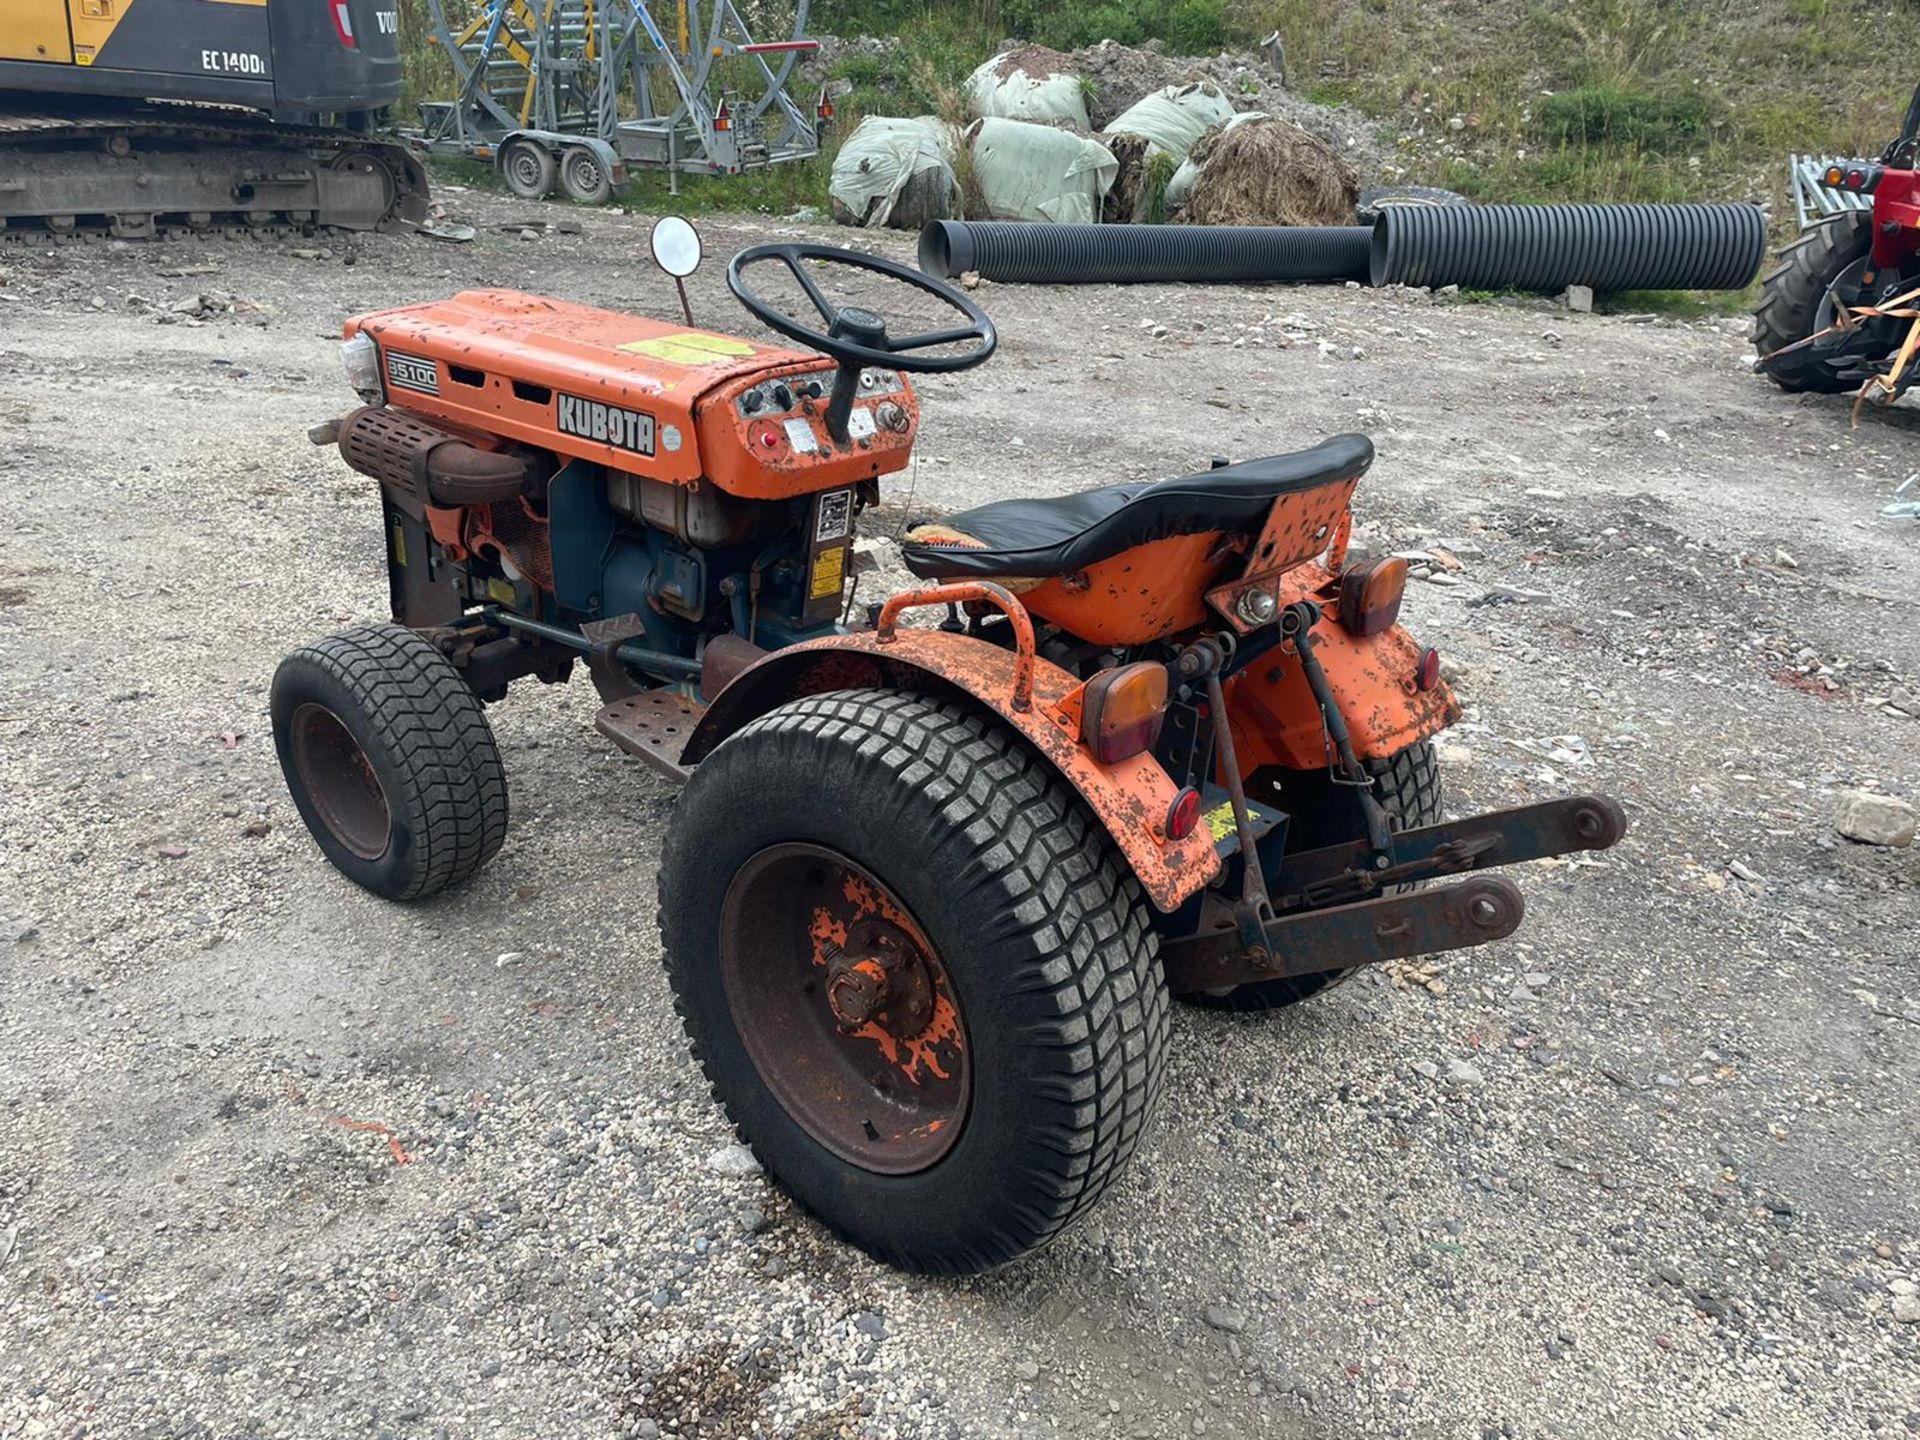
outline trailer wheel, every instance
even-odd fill
[[[1821,356],[1818,345],[1768,364],[1765,357],[1822,329],[1834,321],[1830,293],[1837,280],[1868,257],[1872,242],[1872,217],[1869,211],[1846,211],[1808,227],[1782,251],[1779,264],[1763,278],[1763,295],[1754,317],[1754,343],[1765,371],[1776,385],[1791,392],[1839,393],[1856,388],[1858,380],[1841,377]]]
[[[557,165],[553,154],[539,143],[526,139],[515,139],[504,145],[498,153],[497,162],[500,173],[509,190],[518,197],[529,201],[544,199],[554,188]]]
[[[394,625],[365,626],[299,648],[280,663],[272,684],[270,706],[276,749],[295,805],[326,857],[351,880],[388,899],[420,899],[467,879],[500,849],[509,821],[507,789],[497,746],[479,700],[455,666],[420,633]]]
[[[659,915],[669,979],[696,1057],[734,1124],[775,1178],[834,1231],[888,1264],[919,1271],[972,1273],[1040,1247],[1088,1209],[1125,1166],[1146,1127],[1160,1088],[1168,1024],[1167,996],[1138,883],[1077,796],[1006,728],[959,705],[919,695],[872,690],[832,692],[787,703],[742,729],[699,764],[671,818],[661,870]]]
[[[564,151],[559,163],[559,179],[564,192],[575,202],[601,206],[611,199],[613,191],[611,179],[599,156],[586,146],[574,144]]]
[[[1323,771],[1308,772],[1271,770],[1255,774],[1252,786],[1289,813],[1289,847],[1310,849],[1365,837],[1365,823],[1349,789],[1333,784]],[[1365,762],[1376,779],[1376,795],[1389,814],[1391,828],[1396,832],[1438,823],[1442,817],[1441,775],[1431,744],[1422,740],[1390,756]],[[1329,990],[1364,966],[1250,983],[1217,993],[1197,992],[1180,997],[1201,1007],[1240,1012],[1261,1012],[1294,1004]]]

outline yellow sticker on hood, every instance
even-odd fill
[[[682,366],[700,366],[720,363],[754,354],[755,346],[738,339],[704,332],[690,331],[621,344],[617,347],[620,351],[644,356]]]

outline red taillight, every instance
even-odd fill
[[[1103,671],[1087,682],[1083,695],[1082,737],[1100,764],[1109,764],[1135,756],[1150,748],[1157,741],[1169,696],[1166,667],[1147,661]]]
[[[725,132],[731,130],[731,121],[730,102],[723,100],[715,110],[712,124],[715,131]]]
[[[350,49],[357,49],[357,41],[353,29],[350,0],[327,0],[328,9],[338,38],[343,46]]]
[[[1440,656],[1436,649],[1429,647],[1423,651],[1416,669],[1415,682],[1417,689],[1422,692],[1430,691],[1438,684],[1440,677]]]
[[[817,117],[822,120],[832,120],[834,113],[834,108],[831,97],[824,87],[819,94],[816,109]]]
[[[1357,636],[1372,636],[1389,628],[1396,622],[1405,589],[1408,570],[1407,561],[1397,557],[1385,557],[1345,570],[1340,579],[1338,620],[1343,629]]]
[[[1196,788],[1190,786],[1182,789],[1170,806],[1166,821],[1166,833],[1171,840],[1181,840],[1192,834],[1198,823],[1201,812],[1201,795]]]

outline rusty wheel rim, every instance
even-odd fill
[[[290,721],[290,745],[293,764],[305,792],[328,829],[342,845],[362,860],[378,860],[390,845],[391,813],[372,763],[342,721],[324,706],[307,702],[296,709]]]
[[[826,846],[790,842],[759,851],[736,873],[723,902],[720,931],[720,972],[735,1026],[766,1088],[811,1138],[845,1161],[877,1174],[911,1174],[934,1165],[951,1150],[964,1126],[972,1087],[966,1024],[949,976],[925,933],[890,889],[864,867]]]

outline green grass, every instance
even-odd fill
[[[1279,30],[1287,45],[1292,83],[1321,103],[1351,102],[1397,130],[1396,162],[1407,182],[1442,184],[1484,201],[1772,199],[1777,224],[1791,224],[1784,160],[1789,152],[1876,153],[1892,135],[1916,75],[1890,61],[1887,0],[1764,0],[1681,4],[1658,0],[1238,0],[1233,14],[1243,32]],[[1898,0],[1894,7],[1913,20],[1914,0]]]

